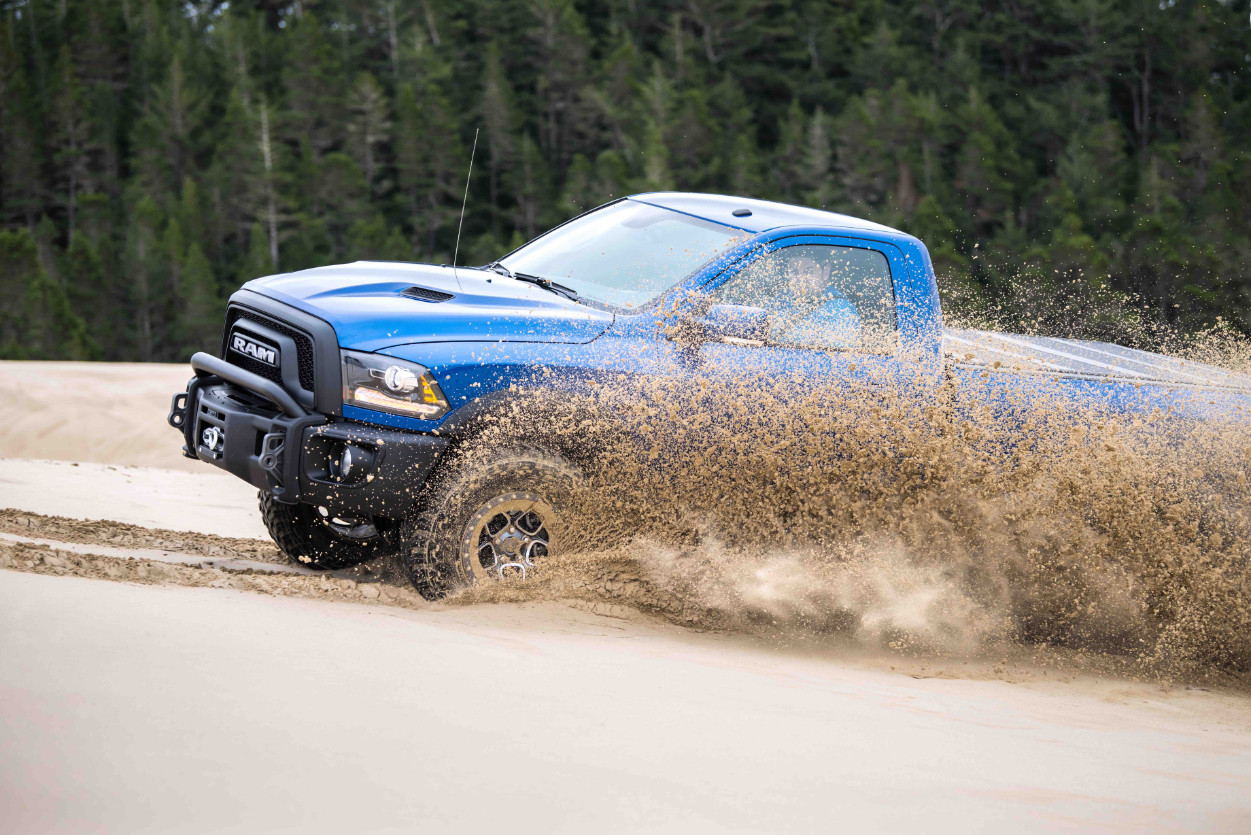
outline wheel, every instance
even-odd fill
[[[287,504],[277,501],[270,493],[259,491],[259,504],[262,517],[273,540],[287,557],[299,565],[320,570],[340,570],[382,556],[395,553],[397,549],[395,538],[378,529],[371,519],[334,517],[325,509],[306,504]]]
[[[522,450],[465,460],[431,484],[419,511],[403,528],[401,550],[404,566],[415,589],[428,600],[437,600],[452,591],[474,583],[495,581],[509,575],[523,578],[557,545],[559,512],[579,478],[577,472],[563,460],[538,451]]]

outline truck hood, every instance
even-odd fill
[[[600,335],[613,323],[613,314],[572,301],[543,288],[486,270],[397,263],[358,262],[260,278],[247,283],[244,287],[322,318],[334,327],[341,347],[355,350],[377,351],[403,344],[429,342],[515,342],[588,343]]]
[[[1071,377],[1079,377],[1122,382],[1160,384],[1177,387],[1232,391],[1242,393],[1251,392],[1251,377],[1216,367],[1104,342],[957,329],[945,329],[943,337],[944,350],[957,365]]]

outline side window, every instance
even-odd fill
[[[750,306],[764,309],[769,315],[769,343],[823,349],[852,350],[875,353],[892,353],[896,344],[896,305],[887,257],[875,250],[844,246],[804,245],[784,248],[761,257],[711,292],[712,303]]]

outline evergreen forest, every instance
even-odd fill
[[[1020,328],[1042,323],[1058,308],[1099,328],[1131,316],[1154,327],[1251,329],[1251,27],[1243,0],[511,0],[0,0],[0,358],[174,361],[218,344],[225,300],[244,280],[358,258],[450,263],[475,130],[478,140],[460,254],[463,265],[490,261],[556,223],[626,193],[671,189],[739,194],[847,212],[905,229],[929,244],[948,306],[1010,314]]]

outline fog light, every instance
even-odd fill
[[[373,466],[374,460],[374,454],[369,450],[353,444],[345,444],[337,464],[337,477],[340,481],[349,482],[362,480]]]

